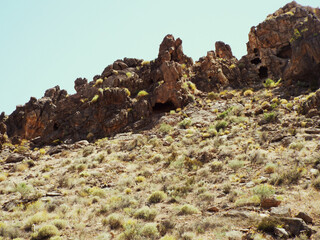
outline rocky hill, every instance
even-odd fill
[[[250,29],[247,54],[239,60],[233,56],[230,45],[216,41],[215,49],[195,62],[183,53],[181,40],[167,34],[160,45],[158,57],[152,61],[129,58],[118,60],[108,66],[90,82],[84,78],[75,79],[75,94],[70,95],[58,86],[47,90],[41,99],[31,97],[29,102],[17,108],[11,115],[0,114],[0,239],[210,239],[320,239],[320,89],[320,8],[304,7],[293,1],[267,17],[265,21]]]

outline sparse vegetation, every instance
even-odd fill
[[[150,203],[158,203],[162,201],[166,198],[166,194],[162,191],[156,191],[154,192],[149,196],[148,201]]]
[[[138,92],[137,97],[140,98],[141,98],[145,96],[149,95],[149,93],[144,90],[140,90],[142,91]]]

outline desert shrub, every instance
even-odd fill
[[[52,221],[52,224],[57,227],[57,228],[61,230],[62,229],[67,228],[65,227],[69,224],[68,223],[66,220],[62,219],[56,219]]]
[[[257,227],[257,229],[261,231],[270,233],[274,232],[275,227],[276,227],[281,224],[276,218],[272,217],[264,217],[259,223]]]
[[[274,195],[275,193],[275,191],[273,187],[267,184],[262,184],[264,185],[260,185],[256,186],[253,190],[253,193],[259,197],[260,199],[260,200],[268,198]]]
[[[15,192],[19,192],[22,198],[24,198],[30,195],[34,190],[34,188],[30,185],[26,184],[28,183],[22,182],[20,183],[19,183],[15,186],[14,190]]]
[[[110,226],[111,229],[117,229],[123,226],[123,216],[119,214],[115,213],[111,214],[110,214],[107,219],[106,223]]]
[[[157,228],[157,224],[155,223],[148,223],[146,224],[142,227],[140,231],[140,235],[148,239],[157,239],[159,237],[159,233]]]
[[[56,236],[60,234],[59,231],[56,226],[52,225],[45,225],[41,227],[36,233],[32,234],[31,240],[37,240],[48,239],[52,237]]]
[[[166,235],[161,238],[159,239],[162,240],[175,240],[177,239],[173,236],[169,235]]]
[[[124,231],[120,234],[119,239],[120,240],[129,240],[140,239],[139,232],[138,233],[139,229],[137,222],[135,220],[129,219],[123,225]]]
[[[99,96],[97,93],[91,100],[90,102],[93,103],[97,102],[99,98]]]
[[[159,128],[159,131],[163,133],[167,134],[173,130],[173,127],[171,125],[164,123],[162,123]]]
[[[93,187],[89,189],[89,193],[93,196],[96,196],[101,198],[105,198],[106,196],[106,192],[105,190],[98,187]]]
[[[214,92],[210,92],[209,94],[208,92],[208,97],[210,100],[214,100],[219,99],[219,94]]]
[[[90,146],[86,147],[85,147],[82,152],[83,157],[86,157],[93,153],[94,149],[94,147]]]
[[[154,192],[149,196],[148,201],[150,203],[158,203],[162,201],[166,198],[166,194],[162,191],[156,191]]]
[[[215,127],[218,133],[221,129],[225,129],[228,125],[228,122],[221,120],[223,121],[218,121],[215,126]]]
[[[253,91],[251,89],[247,89],[249,90],[244,91],[243,95],[246,97],[247,96],[252,96],[253,95]]]
[[[289,146],[290,149],[298,150],[298,151],[302,150],[303,147],[304,149],[305,144],[302,142],[292,142]]]
[[[31,230],[32,226],[35,225],[39,224],[48,220],[49,217],[48,216],[47,212],[39,212],[35,214],[34,215],[29,217],[26,221],[26,223],[24,225],[24,229],[28,231]]]
[[[149,95],[149,93],[144,90],[142,90],[138,92],[137,97],[139,98]]]
[[[190,118],[186,118],[184,119],[180,122],[178,123],[180,124],[178,124],[180,128],[187,128],[192,125],[192,120]]]
[[[186,204],[184,205],[180,208],[179,215],[189,215],[199,213],[199,210],[195,207],[189,204]]]
[[[268,163],[265,167],[264,169],[266,173],[270,174],[275,172],[275,171],[277,167],[277,165],[272,163]]]
[[[236,160],[231,160],[228,164],[228,165],[232,170],[236,171],[241,168],[243,167],[245,162],[243,161],[242,161],[235,159]]]
[[[147,206],[145,206],[139,209],[135,212],[134,217],[139,219],[143,219],[147,221],[152,221],[156,217],[157,213],[156,209],[151,209]]]
[[[182,234],[181,237],[182,240],[191,240],[195,239],[195,234],[192,232],[186,232]]]
[[[278,86],[281,81],[281,80],[280,78],[277,82],[273,82],[275,81],[269,78],[267,79],[266,80],[264,84],[263,83],[264,87],[268,88],[272,88]]]
[[[315,189],[320,190],[320,176],[317,177],[317,178],[313,180],[312,185]]]
[[[219,172],[223,169],[223,165],[221,161],[218,161],[217,160],[213,161],[210,165],[209,164],[211,172]]]
[[[269,113],[264,113],[263,117],[264,121],[268,123],[275,122],[277,118],[277,114],[275,112],[271,112]]]

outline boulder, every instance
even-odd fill
[[[15,163],[23,161],[25,158],[26,157],[22,155],[17,153],[13,153],[11,154],[7,157],[7,158],[5,162],[8,163]]]

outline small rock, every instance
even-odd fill
[[[206,210],[209,212],[219,212],[219,209],[217,207],[213,206],[209,208]]]
[[[80,148],[88,145],[90,143],[86,140],[83,140],[76,142],[74,145],[75,148]]]
[[[228,240],[241,240],[243,235],[243,233],[239,231],[234,231],[236,230],[227,232],[225,236],[226,236]]]
[[[313,219],[307,214],[304,212],[299,212],[298,215],[295,216],[298,218],[300,218],[304,220],[307,224],[311,224],[313,223]]]
[[[276,227],[274,230],[275,235],[283,239],[285,239],[289,238],[289,234],[288,233],[284,228],[280,228]]]
[[[260,204],[262,208],[268,208],[266,209],[273,207],[278,207],[280,204],[282,202],[273,198],[265,198],[267,199],[262,199]]]
[[[260,178],[260,182],[263,183],[264,183],[268,182],[268,178],[261,176]]]
[[[290,235],[291,236],[296,236],[303,232],[304,232],[310,237],[312,233],[312,229],[308,227],[306,223],[300,218],[296,218],[283,217],[279,218],[279,220],[284,223],[284,227],[286,230]]]
[[[23,155],[15,153],[11,153],[13,154],[10,154],[6,160],[6,163],[15,163],[23,161],[25,158]]]
[[[291,212],[290,208],[286,207],[272,207],[271,210],[270,214],[275,216],[284,217],[289,217],[291,216]]]
[[[254,187],[255,185],[256,184],[252,181],[251,181],[247,183],[246,186],[248,188]]]
[[[305,133],[310,134],[320,134],[320,129],[314,128],[308,128],[310,129],[306,129],[305,132]]]
[[[319,170],[317,169],[310,169],[310,173],[314,176],[318,176],[319,174]]]

